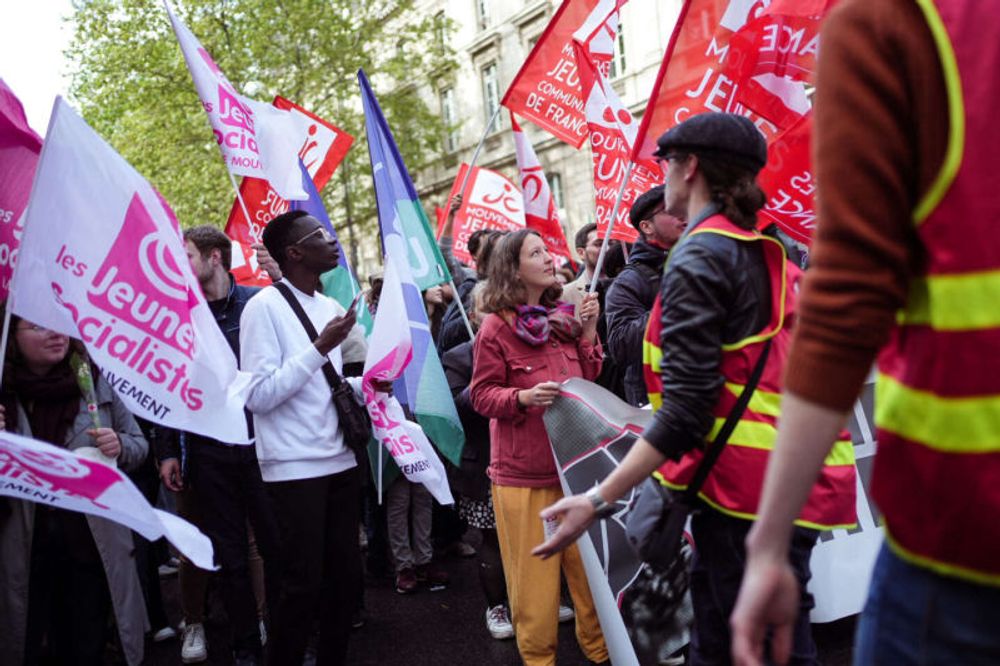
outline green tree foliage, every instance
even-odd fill
[[[174,0],[174,9],[241,93],[266,102],[279,93],[337,125],[357,138],[344,163],[322,192],[332,219],[340,227],[352,217],[360,239],[374,239],[375,208],[356,71],[365,68],[411,172],[415,173],[439,156],[445,128],[438,114],[419,97],[416,84],[454,66],[453,53],[447,45],[450,22],[414,11],[414,0]],[[166,196],[184,227],[207,222],[224,226],[233,200],[233,190],[161,0],[77,0],[74,7],[75,38],[67,52],[74,66],[71,95],[86,120]]]

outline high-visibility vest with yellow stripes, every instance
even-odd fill
[[[771,339],[771,349],[756,390],[699,493],[700,498],[710,506],[726,514],[743,519],[755,519],[769,456],[776,438],[776,426],[779,415],[783,368],[791,338],[791,329],[797,298],[793,283],[801,272],[788,262],[781,243],[758,232],[741,229],[720,214],[701,222],[690,234],[716,233],[744,242],[761,244],[770,279],[772,312],[768,324],[759,333],[734,343],[724,345],[720,369],[725,382],[713,411],[715,422],[706,439],[706,444],[712,442],[736,403],[756,364],[767,340]],[[824,530],[856,525],[856,474],[853,446],[847,433],[843,432],[826,460],[823,468],[796,523],[805,527]],[[668,461],[653,474],[665,485],[675,489],[685,489],[703,458],[703,450],[688,451],[678,462]],[[659,357],[660,317],[654,308],[646,333],[646,343],[653,356]],[[655,376],[656,386],[662,386],[655,367],[647,367],[647,376]]]
[[[879,358],[875,405],[878,446],[872,482],[873,496],[883,514],[888,541],[899,557],[942,574],[1000,587],[1000,186],[995,159],[1000,151],[1000,132],[992,115],[1000,99],[1000,24],[994,15],[984,22],[984,5],[971,0],[934,2],[918,0],[936,43],[948,95],[949,140],[941,170],[912,215],[924,252],[922,273],[913,278],[908,298],[889,343]]]

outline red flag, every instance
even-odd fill
[[[608,73],[612,56],[611,42],[617,29],[617,10],[626,0],[564,0],[538,40],[508,89],[501,103],[511,111],[529,119],[543,129],[578,149],[585,140],[588,132],[584,111],[584,101],[573,45],[574,33],[582,29],[591,33],[583,38],[589,44],[591,40],[608,42],[606,47],[594,48],[595,60],[603,72]],[[610,41],[602,28],[610,21],[613,29]]]
[[[265,180],[247,177],[242,180],[240,192],[252,221],[247,221],[239,201],[235,199],[225,230],[227,235],[240,245],[240,253],[234,244],[233,274],[241,284],[267,285],[272,281],[257,268],[254,253],[250,246],[261,242],[260,238],[266,223],[289,209],[289,202],[278,195]],[[321,190],[344,158],[354,139],[331,123],[278,95],[273,103],[276,107],[291,111],[300,137],[299,158],[307,168],[317,189]],[[244,261],[237,267],[238,255],[242,255]]]
[[[801,118],[771,142],[768,148],[768,163],[758,176],[758,182],[768,195],[768,201],[760,216],[759,225],[764,227],[771,220],[795,240],[810,245],[815,224],[816,216],[814,208],[815,184],[810,158],[810,144],[812,117],[811,112]]]
[[[500,173],[474,166],[467,182],[464,178],[470,167],[463,162],[460,167],[448,200],[453,201],[463,181],[467,183],[462,193],[462,207],[456,212],[453,224],[453,254],[459,260],[471,266],[475,264],[467,248],[468,240],[472,233],[480,229],[495,229],[505,231],[513,231],[525,227],[524,207],[522,194],[512,182]]]
[[[769,140],[777,133],[777,128],[758,115],[750,113],[737,102],[734,81],[722,72],[731,37],[752,16],[758,15],[764,8],[763,0],[685,0],[655,82],[633,149],[633,158],[650,157],[656,148],[656,140],[663,132],[692,115],[709,111],[742,113],[749,116]]]
[[[770,161],[758,180],[769,196],[767,208],[762,211],[761,222],[773,221],[797,240],[808,243],[814,221],[813,182],[809,158],[810,112],[803,85],[813,66],[815,45],[810,37],[833,0],[775,0],[767,10],[761,0],[685,0],[633,147],[633,157],[652,155],[659,135],[692,115],[709,111],[739,113],[752,119],[768,141]]]
[[[516,121],[512,113],[511,120],[522,193],[524,198],[526,226],[539,232],[551,253],[561,256],[574,263],[556,208],[555,202],[541,164],[528,138]]]
[[[735,82],[739,92],[737,100],[782,128],[792,124],[808,111],[810,104],[806,97],[803,83],[811,81],[818,53],[820,25],[835,0],[775,0],[764,12],[749,21],[732,36],[723,72]]]
[[[442,234],[443,228],[447,218],[447,211],[439,206],[435,206],[435,216],[437,224],[435,238],[439,240]]]
[[[28,124],[21,103],[4,81],[0,78],[0,300],[6,298],[14,268],[23,227],[22,215],[28,203],[31,188],[43,140]]]
[[[638,237],[638,231],[628,222],[629,211],[636,198],[654,186],[663,182],[662,172],[651,158],[634,162],[613,225],[611,218],[631,156],[632,143],[637,131],[637,122],[624,106],[611,86],[590,61],[580,44],[575,43],[581,80],[588,96],[585,108],[593,157],[596,206],[595,212],[599,235],[603,236],[610,223],[612,227],[611,237],[633,243]]]

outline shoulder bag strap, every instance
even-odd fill
[[[279,282],[271,285],[278,290],[288,303],[302,325],[311,341],[315,341],[318,337],[318,333],[297,299],[286,284]],[[324,374],[332,390],[336,389],[342,384],[343,380],[337,372],[328,358],[322,367]]]
[[[705,480],[721,453],[729,438],[743,414],[761,377],[768,358],[772,339],[768,339],[765,343],[759,358],[748,381],[722,427],[709,447],[706,451],[702,461],[684,494],[685,501],[693,503]]]

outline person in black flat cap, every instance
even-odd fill
[[[757,213],[767,201],[755,178],[768,159],[765,140],[750,120],[736,114],[706,113],[688,119],[660,136],[655,156],[665,174],[664,202],[666,213],[687,221],[687,228],[670,255],[644,341],[650,363],[646,376],[655,417],[618,468],[599,485],[582,495],[567,497],[542,512],[542,518],[559,518],[557,533],[533,551],[545,558],[574,542],[593,521],[619,509],[615,503],[656,470],[661,483],[675,490],[686,490],[708,450],[724,444],[699,491],[677,495],[693,507],[691,529],[697,547],[689,570],[694,618],[690,655],[691,664],[722,664],[730,662],[730,632],[728,622],[743,574],[744,540],[756,516],[757,502],[776,429],[784,361],[790,340],[789,322],[795,303],[797,269],[788,263],[781,243],[757,232]],[[817,664],[808,616],[814,602],[804,587],[809,578],[809,560],[818,530],[797,526],[788,559],[801,585],[801,614],[793,632],[792,663]],[[821,500],[803,511],[811,527],[825,528],[853,513],[853,476],[849,493],[823,471]],[[736,425],[726,440],[715,436],[727,419]],[[746,408],[736,407],[745,387],[748,391]]]
[[[626,400],[634,406],[643,406],[649,402],[643,372],[643,338],[654,302],[658,293],[665,262],[669,251],[679,239],[685,227],[685,221],[666,213],[663,195],[664,186],[659,185],[638,196],[630,211],[630,221],[639,233],[639,238],[630,251],[627,264],[615,278],[607,292],[605,306],[607,329],[607,353],[620,368],[624,368],[624,388]]]

